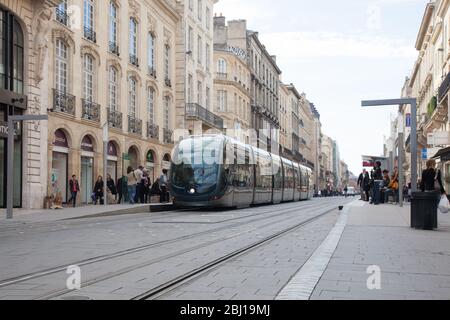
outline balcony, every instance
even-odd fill
[[[159,140],[159,126],[156,125],[151,123],[147,123],[147,137],[151,139],[154,139]]]
[[[115,42],[109,42],[109,52],[117,56],[120,56],[120,53],[118,44]]]
[[[97,42],[96,36],[96,32],[92,29],[94,28],[84,27],[84,38],[95,43]]]
[[[62,10],[58,8],[56,10],[56,20],[60,23],[68,27],[69,27],[69,23],[70,19],[69,15],[67,14],[65,10]]]
[[[82,119],[90,120],[91,121],[100,122],[100,105],[84,99],[82,99]]]
[[[169,87],[170,89],[172,87],[171,80],[169,78],[165,78],[165,86]]]
[[[156,79],[157,77],[157,73],[155,68],[149,66],[148,69],[148,75]]]
[[[107,108],[108,118],[108,124],[110,128],[113,128],[122,129],[122,117],[123,119],[122,113],[114,110],[112,110],[109,108]]]
[[[163,142],[168,144],[172,144],[174,143],[173,138],[173,130],[168,129],[164,128],[163,131]]]
[[[53,111],[65,113],[74,116],[75,114],[75,96],[68,94],[69,93],[59,91],[55,89],[53,89]]]
[[[190,103],[186,104],[186,116],[189,117],[196,118],[202,121],[206,122],[212,126],[217,128],[221,130],[224,128],[224,123],[223,119],[196,103]]]
[[[138,135],[142,135],[142,120],[137,118],[133,116],[128,116],[128,132],[134,134]]]
[[[450,87],[450,73],[448,73],[444,80],[439,88],[438,95],[438,101],[439,103],[443,101],[449,91]]]
[[[139,61],[137,56],[135,55],[130,54],[129,59],[130,64],[135,65],[133,66],[139,67]]]
[[[227,80],[228,76],[228,74],[226,73],[216,73],[216,78],[220,80]]]

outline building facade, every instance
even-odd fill
[[[172,84],[175,78],[175,34],[180,20],[175,1],[141,1],[137,0],[119,1],[68,0],[60,3],[51,13],[47,49],[47,75],[43,75],[42,86],[49,89],[45,97],[50,107],[49,114],[47,143],[47,196],[60,195],[64,203],[69,198],[68,180],[74,173],[80,181],[80,204],[90,204],[93,186],[98,176],[103,174],[103,142],[108,139],[107,172],[115,181],[125,174],[128,166],[135,168],[140,165],[148,168],[152,182],[159,176],[161,170],[170,166],[170,154],[173,143],[172,132],[175,125],[175,88]]]

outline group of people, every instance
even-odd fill
[[[397,204],[399,197],[399,184],[397,167],[395,167],[394,171],[390,177],[388,170],[382,170],[381,166],[381,162],[377,161],[369,176],[369,173],[365,168],[358,178],[358,184],[361,190],[361,200],[367,201],[375,205],[382,203],[388,203],[390,195],[393,197],[393,202]],[[418,183],[419,188],[423,192],[435,192],[438,196],[438,200],[441,196],[447,194],[443,186],[440,170],[436,169],[436,161],[432,159],[426,162],[426,169],[422,171],[422,176]],[[405,199],[411,199],[411,182],[407,185],[403,185],[402,191]]]
[[[106,184],[107,190],[107,199],[109,204],[120,204],[128,200],[130,204],[139,203],[143,204],[150,203],[153,196],[159,196],[159,203],[164,203],[169,202],[170,198],[168,190],[168,171],[164,169],[159,179],[156,179],[152,184],[151,182],[148,170],[141,166],[134,170],[130,165],[127,170],[127,175],[119,178],[116,184],[109,173],[107,176]],[[93,205],[104,204],[104,183],[103,178],[100,174],[96,181],[91,195]],[[77,199],[77,195],[80,191],[80,185],[77,179],[76,175],[72,175],[69,186],[71,196],[67,202],[75,207]]]
[[[389,170],[382,170],[380,161],[377,161],[370,173],[364,168],[363,171],[360,175],[357,182],[361,192],[361,200],[369,202],[374,205],[378,205],[381,203],[388,203],[391,195],[393,199],[392,203],[397,203],[399,197],[398,190],[399,192],[398,169],[396,166],[391,176]]]

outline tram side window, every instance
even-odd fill
[[[307,190],[308,186],[308,182],[307,171],[304,169],[302,169],[302,190],[305,191]]]
[[[274,167],[273,165],[274,171],[274,188],[277,189],[281,189],[283,186],[283,175],[282,171],[281,164],[278,159],[274,159]]]
[[[262,154],[257,153],[259,154],[255,155],[257,156],[256,185],[257,188],[267,189],[271,189],[272,187],[272,163],[270,158]]]
[[[232,183],[234,187],[245,188],[252,187],[252,171],[251,173],[252,167],[250,164],[250,156],[248,150],[237,148],[236,159],[237,160],[234,165],[234,174],[232,178]]]
[[[292,168],[293,167],[289,167],[287,171],[288,171],[288,187],[289,189],[293,189],[294,187],[294,172]]]

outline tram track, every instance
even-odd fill
[[[165,245],[187,240],[232,228],[242,226],[241,222],[206,230],[171,239],[164,240],[152,243],[134,247],[107,254],[72,262],[62,265],[45,269],[31,273],[0,280],[0,288],[37,278],[60,272],[64,272],[69,265],[84,266],[117,258],[155,248]],[[246,225],[255,222],[273,218],[287,214],[295,211],[308,209],[312,207],[318,207],[313,203],[308,202],[301,206],[293,205],[283,209],[281,213],[274,215],[270,215],[261,219],[262,218],[254,218],[255,217],[274,212],[273,208],[245,216],[228,219],[225,221],[230,221],[241,220],[249,218],[253,218],[248,221],[244,221]],[[320,207],[328,205],[328,203],[325,203]],[[234,211],[226,211],[230,213]]]
[[[182,285],[184,281],[190,280],[192,276],[208,271],[212,268],[253,249],[255,249],[261,245],[297,229],[301,226],[306,225],[326,215],[332,211],[337,210],[336,206],[328,206],[324,208],[318,208],[314,211],[320,211],[320,213],[297,224],[267,237],[224,256],[177,277],[170,281],[156,287],[134,298],[136,300],[152,297],[156,294],[171,288],[176,284]],[[246,230],[231,236],[226,236],[199,244],[186,249],[179,250],[157,258],[135,265],[110,272],[83,282],[83,288],[85,288],[139,269],[147,267],[161,262],[206,248],[254,231],[255,230]],[[56,299],[72,292],[71,290],[63,289],[47,293],[36,298],[38,300]],[[272,221],[261,226],[258,226],[258,230],[279,223],[289,221],[297,217],[291,217],[288,219],[280,219],[277,221]]]

